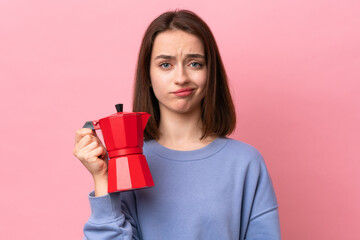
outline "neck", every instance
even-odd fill
[[[201,112],[200,108],[193,111],[187,113],[181,114],[175,112],[167,111],[161,111],[161,118],[159,127],[160,133],[160,138],[157,140],[160,144],[168,148],[176,150],[193,150],[201,148],[210,143],[216,137],[208,137],[204,139],[200,140],[202,133],[202,129]]]

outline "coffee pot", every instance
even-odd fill
[[[84,128],[89,128],[93,130],[101,129],[103,137],[109,157],[108,164],[108,192],[126,191],[154,186],[154,184],[148,165],[142,149],[143,145],[143,132],[150,116],[151,115],[145,112],[123,112],[123,104],[117,104],[116,107],[117,113],[101,119],[87,122],[85,123]]]

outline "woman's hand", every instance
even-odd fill
[[[81,128],[76,131],[75,140],[75,144],[74,148],[73,153],[82,163],[86,167],[93,177],[95,186],[95,196],[99,196],[107,194],[107,163],[108,157],[106,149],[94,131],[90,129],[86,128]]]

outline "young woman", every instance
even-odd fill
[[[205,22],[192,12],[183,10],[166,12],[154,20],[145,32],[139,54],[134,92],[133,111],[140,112],[147,112],[152,115],[144,132],[145,140],[143,149],[155,183],[155,187],[125,192],[107,194],[107,162],[106,150],[95,134],[90,129],[79,129],[76,133],[74,152],[94,178],[95,191],[90,194],[91,216],[84,228],[85,239],[104,239],[187,240],[212,239],[216,240],[245,239],[280,239],[278,207],[272,184],[262,157],[256,149],[242,142],[225,137],[235,128],[235,113],[228,87],[226,73],[214,37]]]

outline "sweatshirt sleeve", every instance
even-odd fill
[[[249,225],[246,239],[249,240],[279,240],[281,239],[280,232],[279,219],[277,207],[266,211],[258,216],[252,218]]]
[[[252,179],[256,179],[250,184],[255,188],[254,194],[251,201],[252,202],[251,211],[245,238],[247,240],[280,240],[281,238],[279,218],[278,205],[275,193],[271,179],[263,159],[259,152],[258,158],[254,161],[252,163],[250,167],[250,174]]]
[[[89,198],[91,209],[91,215],[84,227],[84,240],[123,240],[130,240],[134,239],[136,240],[140,239],[137,227],[137,219],[135,214],[135,203],[132,199],[132,192],[120,192],[112,193],[99,197],[95,197],[93,192],[89,193]],[[121,195],[126,195],[128,204],[124,204],[122,200],[123,196]]]

